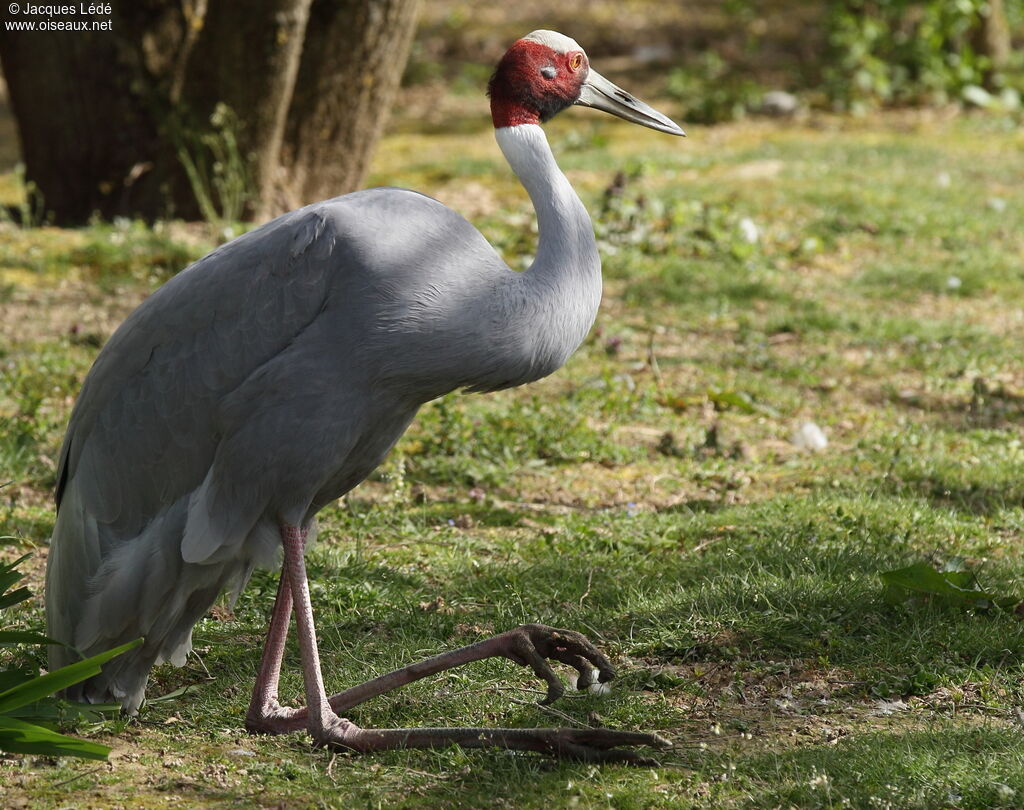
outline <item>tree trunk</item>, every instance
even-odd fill
[[[135,45],[109,32],[12,32],[0,27],[0,53],[27,174],[44,196],[44,203],[60,222],[83,222],[96,210],[109,214],[154,210],[160,205],[160,178],[168,168],[159,148],[158,126],[146,107],[146,88],[136,80],[141,74],[141,53]],[[136,9],[138,21],[148,16],[150,29],[172,31],[175,25],[165,26],[152,4],[140,3]]]
[[[80,224],[97,211],[101,216],[216,218],[276,212],[284,201],[296,205],[350,190],[361,180],[408,53],[418,0],[142,0],[114,4],[111,32],[14,32],[0,25],[0,55],[19,132],[27,176],[40,190],[46,207],[59,223]]]
[[[249,0],[243,5],[234,0],[211,0],[195,49],[196,57],[188,60],[180,95],[190,119],[185,131],[202,131],[220,103],[231,109],[240,126],[235,135],[251,160],[249,183],[254,193],[248,212],[260,209],[258,201],[268,196],[276,174],[287,115],[306,35],[311,0]],[[323,34],[314,30],[315,38]]]
[[[412,41],[419,0],[314,0],[310,15],[310,28],[322,34],[306,41],[288,115],[277,197],[272,203],[279,211],[351,191],[362,185],[372,154],[401,78]]]
[[[1011,33],[1005,10],[1004,0],[988,0],[986,8],[980,15],[975,32],[975,47],[978,52],[988,57],[989,63],[986,80],[991,89],[995,75],[1006,69],[1011,55]]]

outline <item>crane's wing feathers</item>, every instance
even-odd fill
[[[321,205],[309,207],[262,227],[202,258],[158,290],[117,329],[88,376],[71,419],[60,460],[58,505],[69,477],[75,476],[85,509],[124,538],[134,536],[160,508],[195,488],[208,471],[222,426],[217,424],[219,401],[263,364],[277,355],[322,311],[334,265],[328,260],[335,243]]]
[[[280,218],[214,251],[175,277],[143,303],[112,336],[89,373],[72,415],[59,461],[57,498],[59,509],[47,567],[47,619],[50,634],[89,655],[144,634],[147,644],[107,665],[102,674],[68,692],[72,697],[104,701],[117,697],[131,711],[141,702],[150,666],[163,659],[182,663],[191,643],[191,628],[224,588],[242,585],[255,560],[240,553],[220,565],[188,565],[182,554],[192,493],[208,478],[223,437],[239,427],[225,422],[221,403],[264,365],[283,353],[299,333],[321,314],[332,277],[340,268],[331,260],[336,240],[328,203],[309,207]],[[258,494],[240,488],[229,511],[259,515]],[[77,656],[67,648],[54,645],[50,650],[51,668],[73,663]],[[216,551],[224,538],[208,533],[209,550]]]

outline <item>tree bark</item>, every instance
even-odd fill
[[[987,72],[986,81],[991,87],[994,83],[994,76],[1007,68],[1011,54],[1011,32],[1005,9],[1004,0],[988,0],[986,11],[980,15],[975,32],[975,46],[978,52],[986,56],[989,61],[989,68]]]
[[[0,28],[0,54],[28,177],[43,194],[45,206],[62,222],[83,222],[95,210],[112,214],[140,210],[151,210],[160,205],[160,174],[167,168],[160,156],[158,126],[146,107],[146,87],[137,80],[142,71],[140,50],[111,32],[11,32]],[[136,9],[136,20],[148,19],[147,28],[169,31],[163,35],[164,43],[173,37],[174,24],[165,27],[152,3],[140,3]]]
[[[310,201],[331,197],[357,189],[364,181],[372,152],[381,132],[402,75],[412,41],[419,0],[314,0],[310,15],[310,28],[321,34],[306,41],[288,114],[277,196],[273,204],[282,211]]]
[[[221,103],[234,112],[242,126],[236,134],[245,152],[252,156],[250,181],[257,201],[268,196],[277,170],[286,120],[306,35],[311,0],[248,0],[243,6],[235,0],[211,0],[195,49],[197,57],[188,60],[180,96],[190,117],[189,128],[200,132]],[[261,206],[250,206],[250,213]]]
[[[144,0],[113,4],[112,32],[14,32],[0,25],[0,53],[28,177],[37,186],[57,222],[76,225],[93,216],[210,217],[211,204],[224,206],[216,188],[201,188],[208,202],[204,208],[195,190],[198,174],[208,183],[219,157],[213,141],[229,135],[247,169],[250,200],[246,215],[267,214],[355,188],[362,179],[408,54],[418,0]],[[221,103],[233,111],[230,133],[210,121]]]

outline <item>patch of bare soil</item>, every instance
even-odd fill
[[[0,341],[10,345],[14,343],[49,339],[65,336],[70,340],[84,341],[101,345],[132,310],[149,294],[137,289],[123,289],[110,296],[101,295],[94,284],[66,278],[51,286],[39,284],[31,286],[13,285],[0,305]]]

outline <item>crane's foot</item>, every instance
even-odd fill
[[[547,685],[547,694],[540,704],[545,705],[552,703],[564,694],[564,686],[548,662],[557,661],[568,665],[577,671],[576,688],[582,691],[596,683],[605,683],[615,678],[615,672],[610,660],[583,635],[574,631],[555,628],[539,624],[526,624],[495,637],[497,653],[521,665],[530,667]]]
[[[577,670],[576,688],[583,691],[594,684],[608,682],[616,676],[610,660],[580,633],[536,624],[526,624],[476,643],[428,658],[345,690],[330,697],[328,702],[335,713],[342,714],[366,700],[427,676],[487,658],[501,657],[530,668],[546,684],[547,690],[541,705],[550,704],[563,695],[566,689],[549,662],[561,662]]]
[[[257,688],[246,719],[246,729],[254,733],[280,734],[307,729],[316,743],[359,753],[405,748],[432,748],[459,745],[466,747],[488,747],[539,752],[556,757],[585,761],[650,765],[654,761],[631,749],[638,746],[663,747],[669,743],[657,734],[599,729],[542,729],[434,728],[384,730],[361,728],[339,715],[365,701],[419,679],[478,660],[500,656],[531,669],[548,686],[542,705],[550,704],[564,694],[564,686],[550,662],[564,663],[577,671],[576,688],[583,690],[594,684],[608,682],[616,676],[610,661],[582,633],[529,623],[468,646],[434,656],[316,701],[317,708],[312,715],[304,708],[281,707],[276,699],[276,680],[273,690]]]
[[[594,763],[619,763],[645,767],[658,766],[657,761],[634,750],[638,746],[661,748],[670,744],[667,740],[655,734],[598,729],[544,728],[522,729],[498,728],[414,728],[386,730],[361,728],[347,720],[334,716],[322,729],[310,729],[317,743],[355,753],[367,753],[387,750],[437,748],[458,745],[464,748],[492,748],[539,752],[556,758]]]

